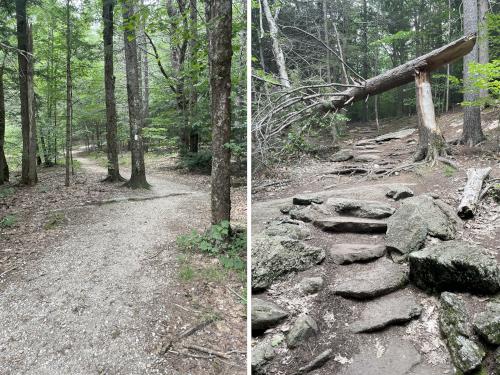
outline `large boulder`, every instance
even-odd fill
[[[403,288],[408,283],[408,274],[405,267],[394,263],[387,259],[382,259],[367,265],[363,265],[363,269],[355,268],[352,265],[343,267],[343,272],[339,276],[333,287],[333,292],[338,295],[349,298],[362,299],[368,299],[384,295]]]
[[[449,291],[468,292],[483,294],[492,294],[500,290],[500,270],[495,258],[480,246],[462,241],[454,240],[431,245],[420,251],[411,253],[409,257],[410,279],[419,288],[433,292]]]
[[[288,333],[286,338],[287,342],[289,348],[294,348],[298,346],[304,342],[304,341],[318,333],[318,327],[316,321],[308,315],[305,314],[298,317],[294,324]]]
[[[299,220],[305,222],[312,222],[315,220],[323,218],[328,216],[328,211],[326,211],[323,205],[314,204],[304,207],[297,207],[293,209],[289,212],[291,218],[295,220]]]
[[[252,348],[251,353],[251,361],[252,373],[257,374],[266,374],[266,370],[265,367],[267,363],[273,359],[276,355],[275,349],[280,343],[284,341],[284,335],[280,333],[273,336],[267,337]]]
[[[261,331],[275,326],[288,316],[287,312],[280,307],[274,303],[257,298],[252,298],[251,317],[252,331]]]
[[[427,195],[420,195],[420,196],[409,198],[403,201],[401,205],[392,216],[388,219],[387,224],[386,242],[388,250],[396,260],[406,258],[407,254],[420,249],[423,245],[427,236],[428,235],[439,238],[443,240],[453,240],[461,226],[461,220],[455,213],[452,207],[440,200]]]
[[[491,345],[500,345],[500,301],[496,301],[488,303],[485,310],[481,312],[476,315],[473,323],[475,331]]]
[[[286,237],[277,236],[271,237],[264,235],[256,235],[252,242],[252,289],[257,290],[267,289],[276,279],[290,272],[306,270],[316,264],[320,263],[325,257],[325,253],[323,249],[305,244],[304,242]]]
[[[468,373],[478,368],[486,354],[483,348],[472,339],[471,332],[471,326],[464,301],[458,295],[447,292],[441,294],[440,302],[439,321],[440,329],[449,350],[452,361],[456,368],[463,373]]]
[[[395,209],[388,204],[381,202],[360,200],[341,198],[329,198],[326,202],[326,208],[332,213],[337,213],[343,215],[353,216],[363,218],[379,219],[389,217],[394,213]]]

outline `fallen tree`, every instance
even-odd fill
[[[430,79],[431,72],[462,57],[471,51],[476,41],[476,34],[470,34],[385,72],[364,81],[359,81],[359,76],[349,77],[352,83],[343,84],[339,83],[331,83],[305,86],[282,90],[274,91],[268,99],[262,101],[264,105],[255,112],[252,130],[256,140],[257,147],[256,154],[264,155],[266,148],[272,147],[283,131],[298,122],[318,114],[324,117],[360,100],[366,100],[371,96],[379,94],[415,80],[417,91],[417,110],[419,118],[419,143],[415,157],[416,161],[422,160],[433,161],[446,154],[446,143],[436,123],[432,98]],[[307,120],[298,133],[309,126]],[[254,100],[259,105],[260,99]]]
[[[459,218],[460,217],[463,219],[469,219],[474,217],[475,212],[476,208],[481,196],[482,186],[484,181],[488,176],[491,171],[490,167],[486,168],[477,168],[479,169],[472,168],[467,170],[467,182],[464,188],[462,199],[457,210]]]

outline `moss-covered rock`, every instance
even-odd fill
[[[500,345],[500,301],[496,301],[487,304],[485,311],[481,312],[476,315],[473,323],[475,331],[490,344],[495,345]]]

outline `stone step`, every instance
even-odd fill
[[[368,299],[378,297],[395,291],[403,288],[408,282],[408,275],[407,266],[396,264],[386,258],[379,259],[381,260],[363,265],[355,264],[347,266],[341,268],[337,275],[337,279],[332,289],[335,294],[348,298],[361,299]]]
[[[333,245],[329,252],[329,256],[333,263],[338,264],[351,264],[349,263],[368,261],[378,258],[382,257],[385,253],[386,249],[385,245],[359,244],[343,243]]]
[[[317,227],[326,232],[333,232],[340,233],[338,232],[361,233],[385,233],[387,228],[387,222],[383,220],[370,219],[344,216],[337,216],[328,218],[315,220],[313,224]]]
[[[357,333],[378,331],[390,325],[401,324],[409,321],[420,316],[422,309],[421,305],[414,296],[406,292],[392,294],[372,302],[367,305],[361,314],[360,318],[351,325],[351,331]]]

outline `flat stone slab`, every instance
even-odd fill
[[[375,201],[369,201],[352,199],[338,198],[329,198],[326,203],[326,209],[332,213],[340,213],[338,214],[363,218],[380,219],[391,216],[396,211],[393,207],[387,203]]]
[[[397,338],[392,338],[387,344],[383,343],[379,346],[371,345],[366,345],[361,348],[361,352],[352,358],[352,363],[341,371],[339,375],[406,375],[410,373],[411,369],[421,362],[420,355],[413,345],[408,341]]]
[[[406,293],[404,294],[392,294],[377,300],[368,304],[361,314],[360,319],[354,322],[351,326],[351,330],[356,333],[378,331],[390,325],[401,324],[409,321],[420,316],[423,308],[413,295]]]
[[[335,244],[329,251],[329,256],[333,263],[338,264],[351,264],[349,263],[368,261],[378,258],[382,257],[386,252],[385,245],[359,244],[343,243]]]
[[[364,265],[361,269],[357,266],[351,273],[348,268],[353,266],[346,266],[347,272],[341,274],[333,287],[333,292],[338,295],[349,298],[362,299],[368,299],[384,295],[402,288],[408,283],[408,275],[407,268],[402,265],[396,264],[387,259],[380,259],[378,261]]]
[[[302,240],[310,237],[311,233],[310,228],[306,226],[303,221],[288,220],[284,221],[279,221],[271,222],[270,225],[261,233],[269,237],[277,236],[288,237],[292,239]]]
[[[326,232],[338,232],[365,233],[385,233],[387,228],[387,222],[382,220],[340,216],[338,217],[330,217],[330,218],[314,220],[312,224]]]
[[[455,240],[438,243],[427,247],[420,251],[414,252],[409,255],[410,279],[419,288],[433,292],[450,291],[484,294],[492,294],[500,291],[500,269],[495,257],[480,246],[463,241]]]
[[[259,298],[254,297],[252,300],[251,316],[252,322],[252,330],[257,331],[261,331],[270,328],[279,324],[282,320],[288,316],[288,313],[279,306],[272,302],[263,300]]]
[[[384,142],[395,139],[401,139],[409,136],[416,132],[418,130],[415,128],[411,128],[409,129],[405,129],[395,132],[384,134],[379,136],[374,139],[376,143]]]

